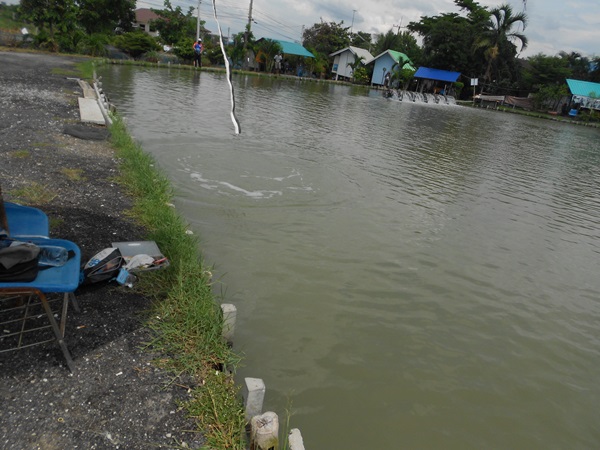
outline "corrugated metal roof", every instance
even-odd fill
[[[369,64],[378,59],[384,55],[389,54],[392,59],[397,63],[404,61],[405,63],[402,68],[407,68],[405,64],[409,64],[410,67],[413,71],[412,62],[408,56],[403,53],[397,51],[391,50],[387,50],[365,62]]]
[[[566,79],[566,81],[572,94],[585,97],[600,98],[600,83],[597,83],[585,81],[570,79]]]
[[[416,78],[422,78],[440,81],[451,82],[456,82],[460,75],[460,72],[455,72],[429,68],[425,67],[420,67],[417,71],[414,76]]]
[[[303,47],[301,44],[293,42],[284,41],[276,39],[270,39],[279,43],[281,46],[284,54],[301,56],[314,58],[314,55]]]
[[[373,58],[369,51],[365,49],[360,48],[358,47],[350,46],[348,47],[347,47],[332,53],[328,56],[332,57],[342,53],[346,51],[349,51],[356,56],[357,56],[365,62],[370,60]]]

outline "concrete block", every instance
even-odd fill
[[[78,80],[78,83],[82,89],[84,98],[96,99],[97,98],[96,93],[94,89],[90,84],[83,80]]]
[[[91,123],[105,125],[105,120],[99,105],[96,99],[89,99],[80,97],[78,98],[80,113],[81,121],[87,123]]]
[[[253,417],[261,414],[265,395],[266,388],[262,379],[256,378],[249,378],[245,378],[245,384],[243,388],[243,394],[245,410],[245,417],[248,422]]]
[[[221,308],[223,315],[223,321],[222,336],[228,343],[232,343],[235,329],[235,324],[237,315],[237,311],[236,307],[232,304],[222,304]]]
[[[273,412],[265,412],[264,414],[252,417],[251,422],[251,436],[250,441],[252,450],[278,450],[278,438],[279,428],[278,415]]]
[[[304,444],[303,443],[303,439],[299,429],[295,428],[290,431],[288,438],[289,449],[292,450],[305,450]]]

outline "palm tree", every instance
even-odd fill
[[[514,14],[512,8],[509,4],[503,4],[490,11],[490,17],[487,30],[483,34],[482,39],[477,43],[477,47],[486,48],[485,52],[485,56],[487,60],[487,66],[484,78],[486,81],[490,81],[493,64],[500,53],[501,44],[505,42],[518,41],[521,45],[521,51],[527,47],[528,41],[527,37],[519,31],[512,31],[513,27],[518,23],[522,24],[524,31],[527,24],[527,15],[523,12]]]

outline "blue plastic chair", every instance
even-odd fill
[[[4,341],[13,336],[17,344],[7,349],[1,348],[0,352],[8,351],[45,343],[53,340],[57,342],[67,362],[69,369],[74,372],[74,364],[64,339],[69,299],[70,297],[77,312],[79,308],[73,293],[79,285],[80,275],[81,252],[77,245],[67,240],[43,238],[28,238],[27,241],[41,246],[46,245],[60,246],[75,254],[62,266],[40,270],[35,280],[30,282],[0,282],[0,297],[7,300],[19,297],[26,301],[16,307],[8,308],[3,308],[2,314],[9,310],[12,314],[8,319],[3,315],[4,320],[0,324],[7,332],[2,337]],[[51,328],[55,339],[48,339],[28,344],[24,344],[27,333],[39,332],[42,328]],[[39,315],[32,314],[33,309],[40,304],[48,319],[49,325],[43,327],[27,328],[27,324],[39,318]],[[52,310],[51,303],[45,295],[49,293],[64,293],[60,310],[60,322],[55,319],[54,314],[59,312]],[[21,314],[19,319],[15,321],[15,312],[17,308]]]
[[[47,215],[39,209],[32,207],[25,206],[9,202],[4,202],[5,209],[11,238],[12,237],[49,237],[49,221]]]

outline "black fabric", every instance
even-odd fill
[[[29,282],[35,280],[39,271],[38,263],[39,257],[39,248],[33,244],[26,243],[19,245],[11,245],[6,247],[0,248],[0,281],[5,282]]]
[[[83,280],[83,285],[87,285],[97,283],[103,281],[109,281],[117,277],[119,271],[124,261],[121,253],[118,248],[106,248],[97,254],[86,263],[82,270]]]

